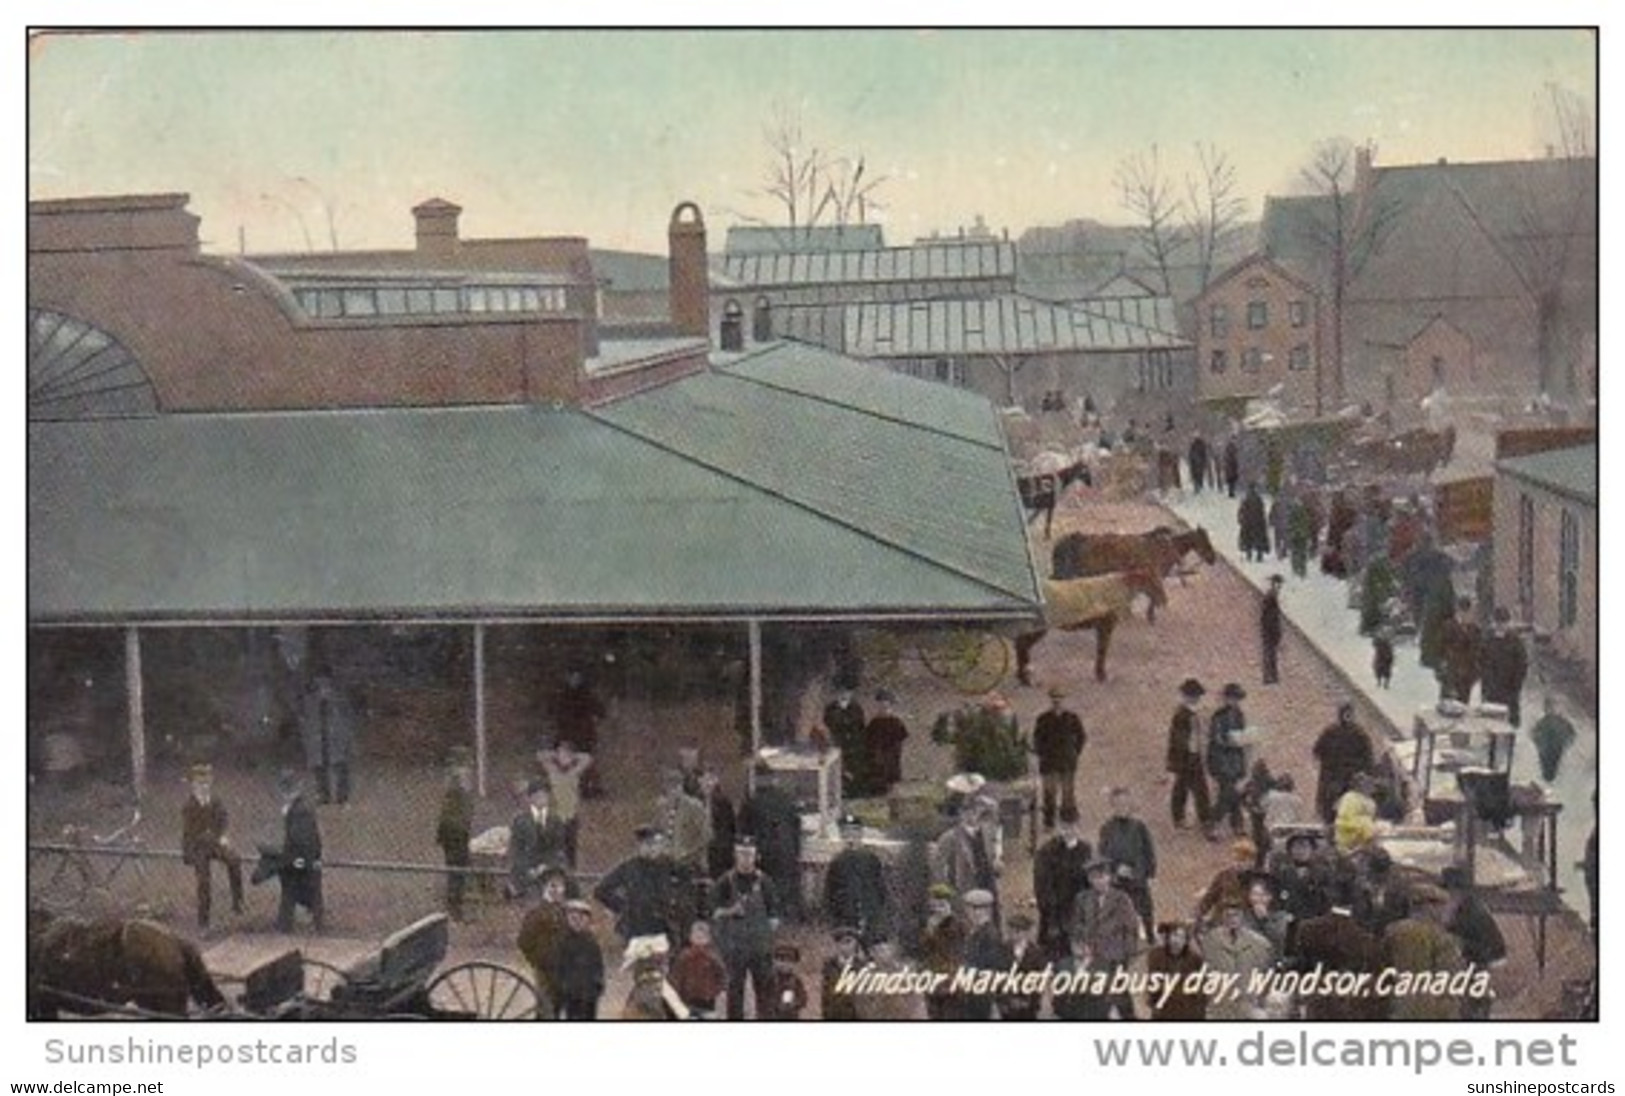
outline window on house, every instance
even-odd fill
[[[1259,330],[1268,326],[1268,306],[1266,301],[1250,301],[1247,306],[1247,325],[1250,330]]]
[[[388,315],[400,315],[407,311],[406,303],[407,289],[400,287],[385,287],[377,290],[378,312]]]
[[[1446,362],[1442,356],[1434,355],[1430,362],[1431,382],[1436,387],[1445,384]]]
[[[455,287],[433,289],[433,312],[438,313],[454,313],[460,311],[460,291]]]
[[[1294,300],[1289,302],[1289,320],[1291,327],[1300,328],[1307,326],[1308,313],[1307,302],[1302,300]]]
[[[1228,360],[1227,351],[1223,349],[1216,349],[1210,352],[1210,372],[1217,374],[1223,374],[1228,369]]]
[[[1561,512],[1560,523],[1558,627],[1563,628],[1573,627],[1577,619],[1578,609],[1580,554],[1580,543],[1579,520],[1573,512],[1565,508]]]
[[[1245,349],[1242,362],[1244,370],[1251,372],[1258,372],[1262,369],[1263,359],[1262,351],[1255,347]]]
[[[1214,338],[1222,339],[1228,336],[1228,313],[1227,306],[1222,303],[1217,303],[1210,306],[1209,319],[1210,335]]]
[[[409,288],[406,292],[406,308],[408,312],[415,314],[426,314],[433,311],[433,290],[426,288]]]
[[[1517,600],[1520,617],[1527,622],[1534,621],[1534,571],[1535,509],[1533,499],[1528,494],[1520,494],[1518,510],[1517,569],[1516,576]]]
[[[343,311],[346,316],[367,316],[377,314],[376,298],[373,289],[345,289],[343,293]]]
[[[1301,371],[1308,370],[1311,366],[1310,349],[1308,344],[1299,344],[1292,347],[1289,357],[1289,368],[1294,371]]]

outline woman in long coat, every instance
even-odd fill
[[[1250,561],[1256,558],[1262,560],[1268,556],[1270,546],[1268,525],[1265,507],[1256,485],[1250,485],[1239,507],[1238,515],[1239,531],[1239,547],[1245,557]]]

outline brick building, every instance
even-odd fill
[[[1196,390],[1202,399],[1264,395],[1279,387],[1282,407],[1312,416],[1326,412],[1329,397],[1322,372],[1322,318],[1319,295],[1313,285],[1265,255],[1256,253],[1218,276],[1194,302],[1198,325],[1196,341]]]

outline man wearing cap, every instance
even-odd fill
[[[955,912],[954,904],[959,895],[946,883],[935,883],[929,888],[926,918],[919,949],[919,961],[923,970],[948,977],[941,983],[946,986],[964,959],[966,932],[963,921]],[[926,1000],[928,1018],[933,1019],[959,1019],[961,1000],[958,994],[932,993]]]
[[[634,978],[620,1016],[622,1020],[668,1020],[688,1018],[689,1012],[666,980],[667,963],[671,944],[664,934],[632,937],[628,942],[621,969],[631,971]]]
[[[1481,628],[1471,617],[1472,601],[1468,598],[1462,597],[1457,600],[1455,611],[1442,625],[1439,634],[1439,649],[1441,664],[1436,669],[1440,679],[1441,699],[1453,699],[1465,704],[1470,702],[1472,691],[1477,682],[1480,665],[1480,652],[1483,641]]]
[[[782,904],[782,917],[798,923],[803,915],[801,887],[795,883],[800,880],[802,836],[801,812],[795,800],[787,790],[774,781],[758,779],[739,812],[736,833],[751,837],[756,847],[760,869],[776,882],[785,881],[777,896]]]
[[[471,771],[464,751],[455,751],[449,760],[446,786],[436,827],[436,841],[442,852],[447,871],[446,884],[447,911],[454,920],[462,921],[465,915],[464,900],[468,869],[472,863],[470,845],[472,834],[474,805],[471,788]]]
[[[1013,958],[994,920],[996,904],[994,893],[977,887],[962,895],[968,929],[964,952],[964,965],[972,970],[996,972],[1008,969]],[[992,1020],[995,1001],[993,993],[960,993],[957,1019]]]
[[[1088,739],[1079,717],[1064,706],[1065,691],[1057,685],[1049,690],[1051,708],[1039,715],[1035,723],[1032,744],[1037,757],[1042,789],[1043,826],[1047,829],[1054,829],[1057,794],[1062,808],[1076,809],[1074,786],[1079,759]]]
[[[997,871],[994,851],[989,842],[986,827],[988,811],[980,799],[973,799],[962,807],[957,823],[938,838],[934,850],[934,874],[937,881],[947,884],[961,898],[971,890],[980,889],[996,894]]]
[[[234,914],[243,912],[243,883],[240,857],[232,847],[227,833],[229,818],[225,805],[212,795],[212,767],[201,763],[192,766],[189,774],[190,792],[182,808],[182,842],[183,862],[194,870],[196,878],[196,911],[198,928],[209,928],[212,903],[212,862],[218,859],[225,865]]]
[[[1455,938],[1464,960],[1480,970],[1492,970],[1504,964],[1507,956],[1506,944],[1495,918],[1474,892],[1464,868],[1453,866],[1443,869],[1440,880],[1450,898],[1444,921],[1447,931]],[[1470,995],[1463,1000],[1462,1020],[1489,1020],[1494,997],[1486,995]]]
[[[1112,973],[1122,969],[1137,953],[1140,936],[1139,919],[1131,901],[1125,893],[1113,886],[1113,865],[1109,860],[1098,858],[1089,864],[1087,870],[1088,886],[1075,901],[1071,930],[1074,939],[1083,941],[1089,960],[1089,971]],[[1126,993],[1090,997],[1092,1018],[1107,1019],[1114,1006],[1122,1019],[1134,1019],[1132,1001]]]
[[[1208,1005],[1207,1018],[1226,1020],[1253,1019],[1259,998],[1248,992],[1252,975],[1271,968],[1275,954],[1267,939],[1246,926],[1243,903],[1230,897],[1220,906],[1218,923],[1207,930],[1201,938],[1202,953],[1209,970],[1217,973],[1239,976],[1234,994],[1222,996]]]
[[[855,700],[851,689],[844,686],[837,691],[835,698],[824,709],[823,724],[835,746],[841,751],[844,790],[849,797],[861,797],[867,794],[870,775],[864,740],[864,732],[867,720],[862,706]]]
[[[558,985],[558,949],[567,928],[565,906],[567,881],[563,868],[547,867],[539,877],[540,897],[524,917],[517,938],[517,948],[530,965],[541,1000],[541,1012],[550,1017],[557,1012],[561,997]]]
[[[1089,842],[1082,840],[1077,809],[1063,808],[1059,814],[1059,830],[1038,849],[1033,862],[1033,891],[1038,910],[1039,941],[1057,961],[1068,953],[1067,932],[1077,897],[1087,886],[1087,866],[1094,857]]]
[[[598,1007],[605,985],[605,970],[602,949],[590,928],[593,912],[590,902],[580,899],[569,899],[565,904],[566,929],[558,942],[556,954],[556,977],[558,1020],[596,1020]]]
[[[1335,722],[1322,731],[1313,748],[1313,754],[1320,767],[1316,791],[1316,810],[1322,821],[1330,825],[1335,819],[1338,800],[1351,788],[1355,775],[1373,771],[1375,759],[1370,739],[1354,718],[1355,707],[1351,702],[1345,702],[1339,705]]]
[[[1264,684],[1275,684],[1279,682],[1278,653],[1283,637],[1283,619],[1279,596],[1284,579],[1280,574],[1272,574],[1269,579],[1269,588],[1262,601],[1260,613],[1260,628],[1263,662],[1262,679]]]
[[[1202,758],[1201,725],[1198,706],[1206,691],[1203,685],[1195,678],[1187,678],[1179,687],[1179,703],[1170,721],[1165,766],[1172,779],[1170,809],[1175,829],[1187,828],[1186,816],[1187,802],[1194,797],[1197,823],[1212,837],[1212,814],[1208,788]]]
[[[847,815],[841,819],[840,826],[843,848],[831,861],[826,872],[824,894],[826,916],[830,924],[857,928],[865,945],[890,933],[889,896],[883,863],[877,852],[863,845],[863,825],[855,816]]]
[[[1510,724],[1515,728],[1521,726],[1521,695],[1528,668],[1528,656],[1522,640],[1511,628],[1511,613],[1503,606],[1494,608],[1492,629],[1481,644],[1479,675],[1482,682],[1482,697],[1485,702],[1506,705]]]
[[[283,800],[282,811],[284,837],[278,872],[281,890],[277,920],[278,932],[291,932],[295,907],[303,906],[310,912],[316,933],[324,930],[321,859],[322,843],[316,812],[305,797],[298,774],[285,770],[279,779],[279,791]]]
[[[1146,824],[1135,816],[1132,795],[1127,787],[1118,786],[1110,791],[1110,816],[1100,828],[1097,848],[1099,856],[1113,863],[1114,885],[1128,895],[1140,917],[1146,940],[1152,939],[1154,926],[1154,913],[1151,884],[1157,873],[1156,853],[1152,836]]]
[[[1221,819],[1227,819],[1233,836],[1240,837],[1245,833],[1242,812],[1242,795],[1240,786],[1247,773],[1246,750],[1238,735],[1248,727],[1239,702],[1247,695],[1240,685],[1232,682],[1223,688],[1223,705],[1210,717],[1206,759],[1208,771],[1217,791],[1213,819],[1214,826]]]
[[[541,873],[546,867],[563,865],[565,840],[563,824],[552,811],[550,790],[543,780],[532,781],[527,790],[528,804],[511,820],[509,838],[510,884],[514,895],[534,894],[538,888]]]
[[[1285,836],[1285,848],[1271,853],[1268,863],[1269,873],[1275,884],[1277,897],[1277,906],[1291,918],[1288,930],[1287,952],[1291,955],[1297,926],[1310,919],[1321,916],[1329,910],[1331,874],[1326,858],[1320,853],[1324,832],[1312,829],[1297,829]]]
[[[849,926],[837,926],[832,933],[834,952],[825,959],[822,968],[820,1003],[820,1018],[824,1020],[857,1020],[859,1017],[855,993],[841,991],[842,976],[849,970],[858,970],[863,964],[859,930]]]
[[[894,696],[889,690],[881,689],[874,695],[878,713],[868,721],[863,736],[869,752],[870,770],[873,778],[869,793],[873,795],[887,795],[902,778],[901,756],[904,743],[908,737],[907,728],[893,710]]]
[[[635,855],[616,866],[594,888],[593,897],[615,916],[614,929],[623,940],[656,935],[671,936],[673,932],[671,917],[674,903],[674,866],[669,856],[667,837],[658,827],[646,825],[638,828],[636,834],[638,845]]]
[[[773,959],[774,939],[781,919],[777,884],[757,867],[757,846],[748,834],[736,842],[734,868],[717,880],[712,889],[714,906],[712,920],[720,952],[728,969],[727,1007],[729,1020],[744,1020],[745,981],[750,981],[757,1020],[774,1016],[773,993],[774,972]]]
[[[1008,935],[1005,945],[1006,958],[1005,969],[1014,969],[1019,977],[1042,973],[1051,962],[1036,938],[1034,918],[1023,912],[1016,912],[1008,918]],[[996,1001],[1001,1020],[1038,1020],[1044,996],[1041,991],[1017,992],[1013,990],[1000,995]]]

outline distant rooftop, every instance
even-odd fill
[[[776,286],[966,280],[1016,277],[1015,245],[1006,241],[981,243],[945,243],[873,250],[766,254],[725,254],[712,268],[730,285],[761,288]]]
[[[725,248],[728,254],[771,254],[797,252],[828,252],[873,250],[885,248],[882,226],[873,224],[839,226],[732,226],[727,230]]]
[[[1013,294],[990,298],[853,304],[845,307],[844,326],[846,352],[861,357],[921,357],[951,354],[1031,353],[1141,349],[1167,349],[1189,346],[1173,323],[1173,302],[1156,298],[1114,298],[1068,307]]]

